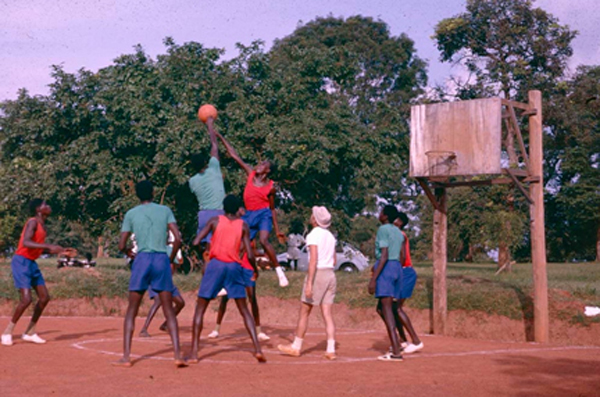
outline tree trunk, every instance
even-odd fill
[[[102,237],[98,237],[98,246],[96,258],[100,258],[104,257],[104,246],[103,239]]]
[[[510,262],[511,258],[510,257],[510,251],[508,246],[505,242],[501,242],[499,243],[498,252],[498,269],[506,265]]]
[[[597,230],[596,249],[596,262],[599,262],[600,264],[600,225],[599,225]]]

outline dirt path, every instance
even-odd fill
[[[49,341],[44,345],[31,345],[16,339],[13,347],[0,346],[0,388],[2,396],[46,395],[131,396],[199,394],[213,396],[243,395],[248,396],[280,395],[293,396],[335,396],[339,395],[380,396],[413,394],[430,396],[467,395],[600,395],[600,347],[543,345],[458,339],[423,335],[425,350],[409,356],[401,363],[383,363],[374,359],[389,346],[381,326],[360,329],[340,328],[338,334],[338,362],[327,362],[320,357],[326,345],[323,330],[314,322],[305,343],[305,354],[299,358],[280,357],[275,346],[280,343],[289,343],[292,336],[292,327],[275,324],[265,328],[273,339],[263,345],[269,362],[265,365],[256,364],[250,353],[251,344],[238,317],[231,314],[223,327],[222,337],[216,340],[201,340],[200,364],[176,371],[172,366],[170,344],[166,335],[158,331],[158,320],[151,327],[152,338],[134,340],[133,351],[137,357],[133,369],[114,368],[109,363],[119,357],[122,343],[122,319],[113,317],[45,317],[39,326],[40,335]],[[181,328],[185,351],[189,351],[190,331],[190,309],[181,316]],[[212,329],[214,316],[209,312],[203,337]],[[27,324],[25,317],[16,328],[15,335]],[[0,317],[1,328],[8,321],[8,317]],[[141,326],[141,318],[137,324],[137,331]]]

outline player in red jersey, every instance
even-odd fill
[[[257,335],[259,341],[267,341],[271,339],[262,331],[260,323],[260,314],[256,294],[256,277],[253,266],[250,263],[246,252],[244,252],[240,263],[243,269],[244,276],[244,280],[246,284],[246,292],[250,301],[252,310],[252,314],[255,322]],[[219,336],[221,325],[226,311],[227,305],[229,299],[228,296],[222,296],[220,304],[215,329],[207,337],[211,339],[218,338]],[[245,208],[240,208],[238,215],[242,217],[245,213]]]
[[[239,218],[240,201],[234,195],[228,195],[223,202],[225,214],[211,218],[205,227],[195,238],[192,244],[197,247],[205,236],[212,232],[213,236],[211,240],[210,259],[200,285],[193,322],[192,337],[192,345],[190,363],[198,363],[199,340],[203,325],[203,317],[210,301],[215,298],[221,289],[225,288],[230,299],[234,299],[253,343],[255,350],[254,355],[258,362],[263,363],[267,361],[262,352],[256,333],[254,320],[247,307],[246,298],[246,283],[244,279],[244,271],[240,263],[240,255],[242,247],[247,254],[248,260],[253,268],[255,279],[258,275],[254,255],[250,246],[249,231],[248,225]]]
[[[243,196],[246,213],[242,219],[247,223],[250,229],[250,239],[253,240],[258,233],[259,240],[278,276],[280,287],[286,287],[289,283],[277,260],[274,248],[269,241],[269,236],[272,229],[274,229],[275,233],[282,243],[286,240],[285,234],[281,233],[279,229],[275,207],[275,195],[276,191],[274,181],[270,179],[270,174],[275,171],[275,165],[273,161],[269,160],[262,161],[254,168],[243,161],[235,150],[227,140],[219,132],[217,135],[223,143],[228,153],[244,170],[247,174],[247,181]]]
[[[12,332],[19,319],[32,302],[31,288],[34,288],[38,296],[38,301],[36,305],[30,322],[25,332],[22,336],[22,340],[38,344],[47,343],[44,339],[38,336],[35,330],[37,323],[50,298],[43,276],[35,260],[45,251],[56,255],[64,250],[61,246],[45,243],[47,233],[45,221],[52,211],[51,207],[42,199],[34,199],[29,204],[31,218],[26,222],[21,235],[17,250],[11,261],[11,267],[14,283],[20,294],[20,301],[15,310],[13,316],[1,338],[2,345],[9,346],[13,345]]]

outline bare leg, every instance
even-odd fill
[[[379,298],[382,305],[382,309],[383,317],[391,344],[393,353],[395,355],[400,355],[400,348],[398,336],[396,332],[396,328],[395,321],[393,313],[392,304],[392,297]]]
[[[326,325],[326,334],[328,340],[335,340],[335,326],[332,313],[332,306],[334,305],[328,304],[320,305],[322,315]]]
[[[411,321],[409,317],[403,310],[403,304],[405,300],[403,299],[398,302],[397,310],[396,313],[400,318],[404,326],[407,330],[411,337],[413,344],[417,345],[421,343],[419,338],[412,325]]]
[[[126,367],[130,367],[132,364],[130,358],[131,346],[135,323],[135,319],[137,315],[141,301],[143,297],[144,291],[129,291],[129,302],[124,322],[123,343],[123,347],[124,353],[122,358],[116,362],[113,362],[113,365]]]
[[[178,367],[185,367],[187,365],[181,354],[179,336],[178,324],[172,300],[172,293],[169,291],[160,291],[159,296],[168,327],[171,340],[173,345],[175,364]]]
[[[21,317],[25,311],[30,305],[32,303],[31,292],[29,289],[23,288],[19,289],[20,296],[20,300],[14,312],[11,322],[15,325]]]
[[[240,313],[243,317],[245,326],[251,338],[254,345],[255,351],[255,357],[259,363],[265,363],[266,359],[262,352],[257,336],[256,331],[254,320],[251,315],[247,307],[246,298],[235,299],[236,304]]]
[[[196,306],[193,320],[192,337],[192,344],[189,362],[192,363],[198,363],[198,355],[200,335],[202,331],[203,323],[203,318],[207,307],[210,301],[206,299],[202,298],[198,298]]]
[[[306,303],[302,302],[298,323],[296,331],[296,336],[299,338],[304,339],[306,333],[308,328],[309,316],[312,310],[313,306]]]
[[[397,303],[393,300],[392,306],[396,328],[398,331],[400,338],[402,342],[406,342],[407,341],[406,336],[403,329],[403,324],[397,312]],[[385,319],[383,315],[381,300],[380,299],[377,305],[377,312],[383,321],[385,322]]]
[[[174,306],[174,307],[175,316],[179,316],[178,315],[185,306],[185,302],[182,296],[173,296],[172,299]],[[159,328],[162,331],[168,331],[168,325],[166,319],[163,323]]]
[[[274,269],[280,266],[277,260],[275,251],[273,247],[269,241],[269,231],[264,230],[260,230],[259,234],[259,238],[260,242],[263,247],[268,258]]]
[[[221,326],[226,310],[228,301],[228,297],[226,296],[222,296],[221,299],[218,312],[217,319],[217,324]]]
[[[149,311],[148,315],[144,324],[141,330],[140,331],[140,337],[150,337],[150,335],[147,330],[151,322],[161,305],[161,300],[157,297],[155,297],[154,301],[153,299],[153,304]]]
[[[256,292],[256,287],[246,287],[246,292],[251,305],[252,313],[254,320],[255,324],[257,327],[261,325],[260,320],[260,316],[259,309],[257,301]]]
[[[50,297],[47,289],[45,285],[39,285],[34,287],[38,296],[38,301],[35,306],[33,314],[30,322],[26,329],[25,334],[32,336],[36,333],[35,328],[40,317],[50,300]]]

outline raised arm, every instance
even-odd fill
[[[253,171],[252,167],[250,166],[241,159],[236,151],[230,143],[219,133],[215,131],[216,135],[222,142],[225,147],[228,154],[245,170],[248,175]]]
[[[63,248],[59,245],[40,243],[34,242],[32,239],[38,224],[37,220],[32,219],[27,222],[23,242],[23,246],[27,248],[36,249],[41,249],[46,250],[53,254],[57,254],[63,251]]]
[[[214,121],[212,117],[208,118],[208,119],[206,123],[209,133],[210,141],[211,145],[210,156],[215,158],[219,161],[218,143],[215,129],[214,128]]]

